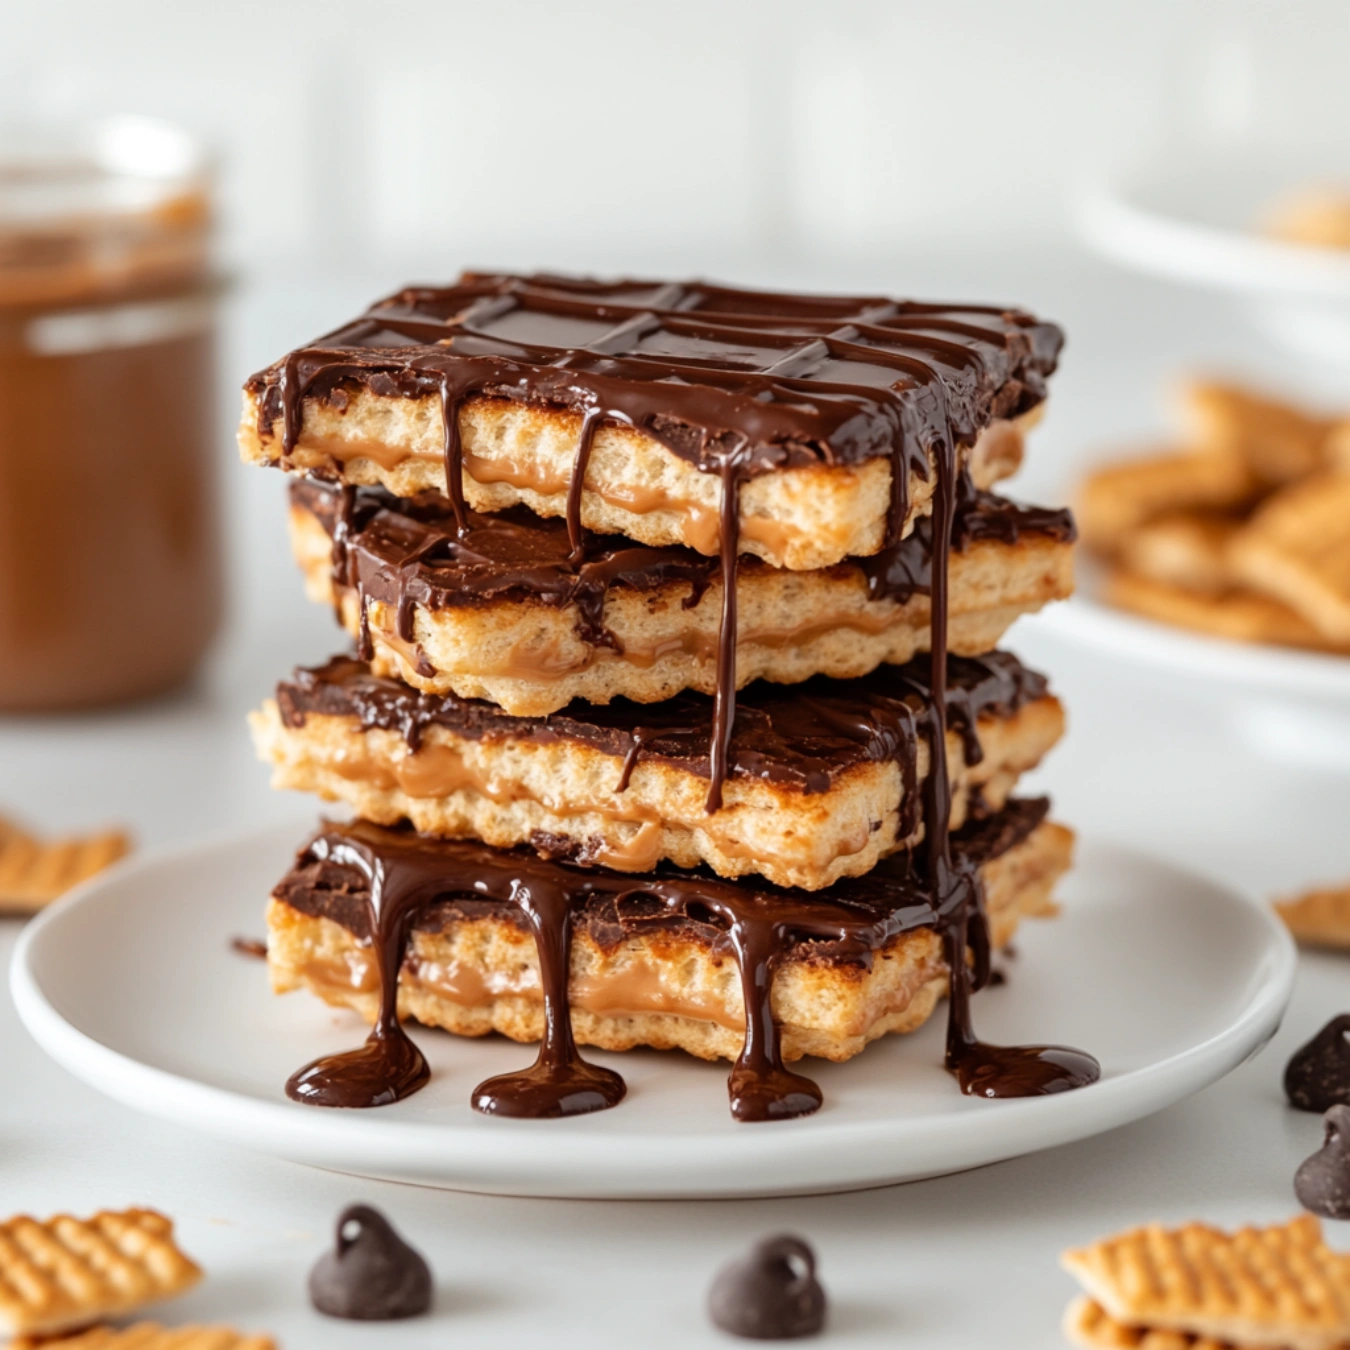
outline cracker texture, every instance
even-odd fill
[[[42,1221],[20,1214],[0,1224],[0,1328],[17,1335],[54,1334],[140,1309],[144,1305],[178,1295],[199,1282],[203,1272],[175,1245],[172,1221],[154,1210],[135,1208],[122,1211],[102,1211],[85,1220],[64,1214]]]
[[[1284,1224],[1266,1228],[1246,1227],[1232,1234],[1194,1221],[1174,1230],[1153,1223],[1063,1254],[1062,1262],[1109,1321],[1151,1333],[1173,1333],[1223,1345],[1311,1350],[1335,1350],[1350,1339],[1350,1258],[1326,1248],[1318,1219],[1306,1213]]]

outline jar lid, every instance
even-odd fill
[[[0,126],[0,306],[87,304],[108,294],[151,293],[201,281],[209,266],[211,163],[198,141],[176,127],[148,117],[120,116],[76,127]]]

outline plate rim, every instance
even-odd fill
[[[153,1065],[107,1045],[66,1019],[44,993],[31,963],[44,934],[110,885],[213,849],[280,843],[287,821],[147,851],[76,888],[23,927],[10,962],[10,990],[22,1024],[44,1052],[80,1080],[122,1104],[193,1131],[306,1164],[356,1171],[333,1161],[338,1154],[359,1150],[362,1135],[374,1129],[389,1142],[379,1152],[453,1139],[493,1141],[486,1147],[457,1148],[457,1180],[416,1178],[372,1167],[358,1173],[444,1188],[502,1194],[607,1198],[689,1198],[821,1193],[895,1184],[918,1177],[890,1175],[796,1188],[720,1181],[712,1189],[620,1186],[610,1190],[570,1178],[544,1184],[534,1179],[540,1168],[531,1158],[523,1186],[503,1184],[499,1176],[479,1184],[473,1174],[497,1140],[518,1139],[540,1130],[539,1121],[491,1121],[491,1133],[437,1121],[379,1120],[357,1114],[301,1112],[286,1102],[270,1101]],[[1292,993],[1297,957],[1294,943],[1275,915],[1252,891],[1205,871],[1103,834],[1079,835],[1081,855],[1123,855],[1213,889],[1255,913],[1270,942],[1252,967],[1260,982],[1253,998],[1230,1023],[1197,1043],[1081,1092],[1036,1099],[988,1102],[980,1111],[913,1118],[961,1144],[985,1135],[993,1118],[1013,1119],[1040,1135],[1034,1144],[1017,1143],[967,1166],[1005,1160],[1100,1134],[1146,1116],[1221,1078],[1260,1050],[1277,1030]],[[567,1130],[567,1146],[591,1154],[575,1166],[592,1169],[598,1156],[648,1157],[654,1144],[690,1141],[688,1134],[659,1132],[584,1134],[585,1116]],[[818,1145],[903,1141],[903,1119],[813,1119],[806,1125]],[[791,1121],[753,1133],[756,1155],[770,1163],[800,1151]],[[1107,1124],[1097,1123],[1095,1105],[1108,1093],[1113,1100]],[[237,1123],[214,1128],[207,1122],[227,1119]],[[1193,1083],[1191,1090],[1173,1091],[1178,1082]],[[246,1143],[246,1138],[268,1140],[267,1145]],[[727,1152],[744,1156],[745,1144]],[[559,1122],[547,1123],[557,1137]]]
[[[1233,687],[1267,692],[1276,695],[1314,695],[1329,701],[1350,703],[1350,656],[1240,641],[1168,624],[1110,606],[1082,588],[1066,603],[1035,616],[1041,629],[1088,649],[1128,658],[1135,666],[1153,669],[1183,670],[1191,676],[1201,673]]]
[[[1076,213],[1080,233],[1099,253],[1150,274],[1221,289],[1260,295],[1290,295],[1326,301],[1350,301],[1350,256],[1329,248],[1288,242],[1229,226],[1210,224],[1143,204],[1139,199],[1138,185],[1128,175],[1093,182],[1080,193]]]

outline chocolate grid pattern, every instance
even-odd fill
[[[734,290],[704,283],[590,282],[555,277],[469,276],[451,288],[411,287],[379,302],[364,315],[321,339],[310,351],[356,348],[413,363],[428,357],[440,366],[459,358],[494,358],[562,378],[592,375],[641,384],[666,384],[676,403],[686,403],[690,384],[751,400],[763,409],[805,412],[803,394],[819,416],[830,404],[891,403],[889,396],[940,384],[955,433],[970,436],[983,421],[980,395],[1018,379],[1037,400],[1060,347],[1059,330],[1020,311],[984,306],[922,304],[877,297],[814,297]],[[835,409],[846,418],[856,407]]]

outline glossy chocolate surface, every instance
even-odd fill
[[[919,455],[950,426],[967,444],[995,417],[1016,415],[1042,400],[1063,341],[1060,329],[1015,309],[743,290],[700,282],[599,281],[564,276],[467,273],[451,286],[407,288],[376,303],[364,314],[252,377],[247,388],[261,399],[263,429],[279,422],[287,453],[299,438],[302,400],[364,387],[387,398],[438,395],[449,410],[475,394],[569,410],[591,421],[582,439],[604,422],[635,426],[708,473],[734,457],[740,473],[753,474],[808,462],[849,463],[892,455],[898,439]],[[447,426],[447,465],[456,456],[457,426]]]

